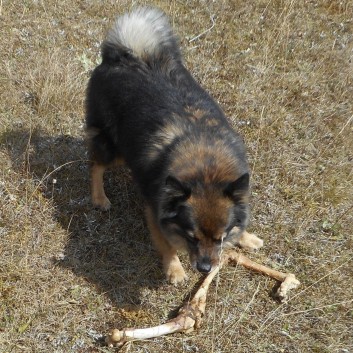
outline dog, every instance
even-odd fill
[[[222,249],[235,246],[257,249],[263,245],[262,240],[246,231],[249,215],[249,170],[244,143],[240,135],[233,130],[219,105],[196,81],[184,65],[177,38],[173,33],[167,17],[160,9],[144,7],[118,17],[102,45],[102,63],[94,69],[88,83],[86,103],[86,125],[91,162],[91,189],[93,205],[104,210],[109,209],[111,204],[104,192],[103,180],[104,170],[113,165],[125,164],[131,169],[132,175],[146,203],[146,219],[155,247],[160,254],[167,279],[175,285],[188,278],[177,255],[178,250],[187,250],[193,268],[202,273],[208,273],[219,264]]]

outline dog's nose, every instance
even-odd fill
[[[198,271],[202,273],[208,273],[210,272],[212,267],[211,262],[209,257],[207,256],[208,257],[204,257],[198,261],[197,262],[196,266]]]

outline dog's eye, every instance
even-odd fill
[[[195,235],[193,231],[187,231],[186,233],[189,238],[195,238]]]
[[[176,218],[178,214],[176,211],[167,211],[169,212],[165,212],[163,216],[164,216],[163,219],[170,220]]]
[[[192,242],[196,242],[197,240],[196,236],[195,238],[195,233],[192,231],[186,231],[185,233],[187,240],[191,241]]]

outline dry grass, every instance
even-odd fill
[[[198,332],[133,343],[124,350],[131,352],[328,352],[347,353],[353,351],[352,187],[353,39],[353,1],[252,1],[239,0],[201,1],[153,1],[169,14],[181,40],[188,67],[221,103],[234,125],[245,137],[252,169],[252,230],[264,239],[266,245],[254,258],[279,269],[296,273],[303,283],[287,305],[280,305],[269,297],[273,281],[239,268],[222,270],[217,285],[212,288],[205,323]],[[99,45],[114,15],[132,8],[131,1],[49,1],[5,1],[0,3],[1,38],[0,135],[0,352],[112,352],[101,344],[100,337],[111,327],[152,325],[166,320],[192,289],[199,276],[190,271],[191,281],[179,290],[166,284],[156,255],[151,246],[142,213],[142,200],[133,185],[128,171],[123,170],[107,175],[107,189],[114,206],[110,214],[92,210],[89,202],[86,151],[83,138],[84,94],[90,71],[99,60]]]

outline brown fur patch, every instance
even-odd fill
[[[178,171],[178,176],[181,180],[198,179],[206,184],[219,183],[219,182],[228,181],[230,182],[235,180],[242,175],[238,170],[237,162],[235,158],[226,146],[220,141],[210,146],[206,141],[190,142],[192,141],[185,141],[183,145],[179,146],[178,150],[178,154],[175,158],[172,165],[171,170]]]
[[[189,113],[192,119],[197,120],[202,118],[208,112],[204,112],[206,111],[200,109],[196,109],[193,107],[188,107],[185,109],[187,113]]]
[[[223,236],[225,228],[228,222],[228,211],[232,206],[232,201],[226,197],[218,190],[206,189],[203,193],[191,195],[188,201],[192,207],[195,213],[195,218],[197,222],[199,230],[195,236],[200,240],[206,238],[210,238],[213,240],[221,240]]]
[[[212,268],[213,268],[219,264],[219,250],[215,243],[214,244],[214,239],[208,238],[203,238],[199,240],[198,245],[198,251],[189,253],[190,259],[194,267],[197,266],[198,261],[202,260],[204,258],[209,258],[210,263]]]
[[[146,154],[149,161],[154,161],[165,148],[167,146],[171,144],[175,139],[184,134],[184,128],[179,124],[175,122],[171,122],[156,133],[153,139],[151,139],[151,144]]]
[[[204,110],[192,107],[187,107],[186,110],[186,112],[190,114],[190,117],[191,119],[196,121],[197,120],[203,119],[203,123],[208,126],[210,127],[214,127],[219,126],[219,121],[217,118],[210,116],[209,112],[205,111]]]
[[[103,180],[103,176],[106,169],[106,166],[96,163],[94,163],[91,168],[91,188],[92,202],[95,207],[98,207],[103,210],[108,210],[110,207],[110,202],[105,193],[104,189]]]
[[[213,118],[208,118],[205,120],[205,124],[208,126],[213,127],[219,126],[219,121],[217,119]]]

